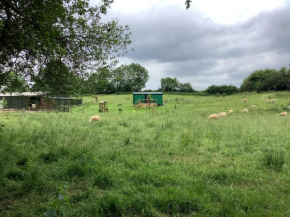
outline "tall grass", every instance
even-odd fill
[[[98,113],[98,107],[93,98],[85,98],[86,107],[74,109],[72,113],[39,112],[21,116],[17,113],[8,115],[0,114],[0,125],[4,125],[0,131],[0,216],[43,216],[50,213],[59,216],[288,216],[290,209],[286,206],[289,202],[289,157],[287,153],[290,149],[289,118],[276,116],[286,105],[285,101],[290,95],[286,92],[280,95],[268,94],[277,99],[277,105],[270,104],[261,99],[263,94],[240,94],[222,97],[207,97],[184,95],[164,95],[168,102],[165,106],[157,108],[157,114],[146,114],[146,109],[132,109],[131,95],[120,95],[100,96],[99,100],[109,101],[109,113],[101,113],[101,122],[88,123],[90,116]],[[209,114],[225,111],[233,109],[234,113],[218,120],[206,120]],[[252,110],[247,114],[241,114],[240,110],[250,107],[253,103],[257,106],[256,110]],[[118,103],[122,103],[123,111],[120,115]],[[240,102],[244,98],[249,99],[246,105]]]

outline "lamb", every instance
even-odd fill
[[[98,115],[93,115],[95,116],[91,116],[90,121],[90,122],[95,121],[100,121],[100,116]]]
[[[277,116],[287,116],[288,113],[286,112],[282,112]]]
[[[233,113],[233,110],[229,110],[228,114]]]
[[[257,107],[254,105],[252,105],[251,108],[255,109]]]
[[[242,101],[243,103],[247,103],[248,100],[247,99],[243,99]]]
[[[208,119],[210,120],[211,119],[219,119],[219,115],[217,114],[211,114]]]
[[[224,117],[228,114],[225,112],[220,112],[218,113],[219,117]]]
[[[248,109],[244,109],[240,112],[244,113],[248,113]]]

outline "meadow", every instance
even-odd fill
[[[132,109],[132,95],[109,95],[99,96],[99,100],[109,101],[109,113],[98,113],[98,107],[93,96],[84,98],[84,106],[73,108],[71,113],[42,112],[22,114],[18,113],[0,114],[0,216],[157,216],[290,216],[290,172],[289,168],[290,132],[290,117],[279,117],[279,113],[288,109],[285,101],[290,99],[290,92],[273,92],[268,94],[273,99],[277,99],[276,104],[270,104],[261,98],[266,94],[249,93],[224,96],[163,95],[169,103],[156,109],[154,115],[150,109]],[[210,114],[229,110],[234,109],[234,113],[218,120],[207,120]],[[101,121],[89,123],[90,115],[101,115]],[[239,111],[256,104],[256,109],[252,109],[245,115]],[[249,99],[247,104],[240,102],[244,98]],[[122,108],[123,112],[119,113],[118,108]]]

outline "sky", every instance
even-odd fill
[[[131,38],[132,42],[130,46],[135,52],[129,51],[128,55],[119,59],[121,64],[139,63],[148,70],[150,78],[146,85],[146,89],[157,90],[160,86],[160,80],[164,77],[175,77],[181,82],[190,82],[195,90],[203,90],[212,85],[234,85],[239,87],[247,76],[252,72],[259,69],[289,67],[290,61],[290,0],[193,0],[190,8],[186,11],[185,0],[115,0],[108,12],[106,19],[118,18],[120,24],[129,26],[132,33]],[[92,5],[98,4],[99,0],[89,0]]]

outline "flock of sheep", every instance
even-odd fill
[[[228,114],[234,113],[233,112],[233,110],[229,110],[227,114],[227,112],[220,112],[216,114],[213,114],[209,115],[208,119],[210,120],[213,119],[219,119],[220,117],[224,117]],[[267,102],[272,103],[276,103],[276,99],[268,99],[269,97],[268,95],[264,95],[262,99],[263,99]],[[101,119],[99,115],[94,115],[93,117],[92,115],[89,121],[91,122],[96,121],[100,121],[100,119]],[[278,115],[281,116],[287,116],[288,113],[286,112],[282,112]],[[248,113],[249,111],[249,109],[244,109],[240,112],[244,113]],[[242,102],[243,103],[247,103],[248,101],[247,99],[243,99]],[[253,105],[249,107],[252,109],[255,109],[256,107],[257,106]],[[286,103],[287,101],[290,105],[290,100],[286,100]],[[290,108],[290,106],[287,107]]]
[[[229,114],[233,113],[233,110],[229,110],[229,112],[228,113],[226,112],[220,112],[216,114],[213,114],[209,115],[208,119],[210,120],[213,119],[219,119],[219,117],[224,117],[228,114]],[[276,99],[268,99],[269,97],[268,95],[264,95],[262,99],[263,99],[267,102],[272,103],[276,103]],[[288,113],[286,112],[282,112],[277,116],[287,116]],[[248,113],[249,111],[249,109],[244,109],[240,112],[244,113]],[[247,103],[248,101],[247,99],[243,99],[242,102],[243,103]],[[249,108],[255,109],[256,107],[257,106],[253,105]],[[287,101],[290,105],[290,100],[286,100],[286,103]],[[290,108],[290,106],[287,107]]]

